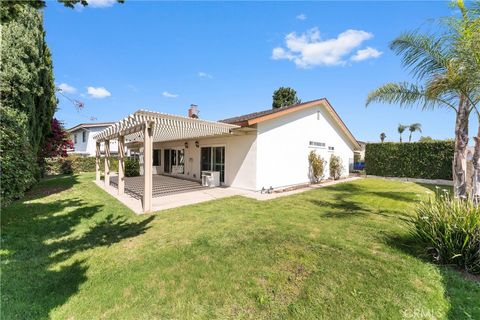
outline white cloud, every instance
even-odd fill
[[[88,7],[97,8],[104,8],[113,6],[115,4],[116,0],[88,0]]]
[[[167,91],[165,91],[161,94],[165,97],[170,98],[176,98],[180,96],[177,94],[171,93]]]
[[[326,39],[321,39],[319,28],[313,28],[299,35],[294,32],[287,34],[285,38],[285,44],[286,48],[277,47],[272,50],[272,60],[286,59],[292,61],[299,67],[306,68],[316,66],[326,66],[345,65],[348,60],[346,57],[350,55],[354,49],[360,46],[363,42],[372,38],[373,34],[365,31],[349,29],[339,34],[336,38]]]
[[[198,72],[198,76],[201,78],[205,78],[212,79],[213,77],[212,75],[205,72]]]
[[[357,51],[356,54],[351,57],[351,60],[356,62],[365,60],[371,58],[377,58],[381,56],[383,52],[380,51],[376,49],[369,47],[365,48],[367,49],[362,49]]]
[[[125,87],[131,91],[135,93],[139,92],[138,88],[135,86],[131,84],[129,84]]]
[[[302,14],[297,15],[296,18],[296,19],[301,20],[303,21],[307,19],[307,16],[306,15],[302,13]]]
[[[58,87],[59,88],[61,92],[72,94],[76,93],[76,88],[65,83],[61,83]]]
[[[87,88],[87,92],[91,98],[99,98],[97,99],[105,98],[111,96],[111,94],[108,90],[103,87],[96,87],[98,88],[92,87],[91,86]]]

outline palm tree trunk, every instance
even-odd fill
[[[402,143],[402,135],[400,133],[400,143]]]
[[[411,142],[412,134],[414,132],[410,131],[409,138],[409,142]]]
[[[472,184],[472,190],[471,194],[472,198],[477,205],[480,199],[480,114],[477,114],[479,123],[478,129],[477,136],[473,138],[475,143],[473,155],[472,160],[473,167]]]
[[[454,197],[467,198],[466,170],[467,165],[466,158],[466,153],[468,142],[468,108],[463,96],[461,98],[456,116],[455,135],[455,147],[452,171],[454,187]]]

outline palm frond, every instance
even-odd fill
[[[402,64],[407,68],[411,70],[412,74],[415,78],[422,79],[437,73],[442,73],[447,67],[448,62],[451,58],[451,53],[448,51],[446,43],[447,42],[446,38],[427,34],[420,34],[413,32],[408,32],[401,35],[390,44],[390,47],[396,54],[401,56]]]
[[[444,101],[440,98],[431,98],[427,96],[424,89],[416,85],[405,82],[401,82],[397,83],[388,83],[370,92],[366,101],[366,107],[372,103],[380,103],[397,104],[404,108],[419,107],[424,110],[428,110],[440,107],[449,107],[456,110],[454,106],[447,101]]]

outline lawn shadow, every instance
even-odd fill
[[[2,272],[1,282],[2,290],[2,305],[0,317],[4,319],[40,319],[49,318],[50,311],[62,305],[79,290],[80,285],[87,280],[88,261],[84,259],[71,259],[76,253],[104,246],[110,246],[124,239],[134,237],[144,233],[154,217],[151,216],[138,222],[131,222],[125,217],[110,214],[105,216],[97,215],[102,209],[103,205],[89,203],[79,198],[71,198],[44,203],[31,201],[18,202],[2,211],[2,250],[1,254]],[[77,229],[79,225],[86,226],[85,219],[91,219],[93,225],[83,233]],[[73,177],[71,182],[60,181],[61,186],[70,186],[77,181]]]
[[[333,209],[322,216],[330,218],[347,218],[360,215],[373,214],[395,219],[399,219],[403,221],[408,221],[408,215],[403,211],[392,208],[387,211],[383,210],[378,210],[360,202],[359,200],[352,200],[352,195],[355,195],[369,197],[369,196],[385,198],[396,201],[409,202],[416,201],[418,198],[416,193],[412,192],[402,192],[368,191],[355,184],[345,183],[331,186],[329,189],[334,191],[332,200],[328,200],[310,199],[309,201],[315,205],[323,207],[327,207]]]
[[[71,188],[78,183],[78,177],[75,175],[66,175],[62,175],[50,176],[43,178],[29,190],[25,194],[24,198],[20,199],[20,201],[33,200],[38,199],[57,193],[67,190]]]
[[[450,309],[449,307],[447,318],[452,320],[461,319],[477,319],[480,315],[480,309],[478,306],[478,301],[467,296],[472,292],[464,288],[469,286],[473,290],[478,289],[480,282],[473,279],[473,276],[469,277],[460,271],[450,266],[440,265],[436,265],[442,277],[442,281],[444,289],[444,296],[449,301]],[[407,254],[426,263],[434,264],[433,258],[427,253],[425,249],[415,238],[413,234],[409,233],[402,236],[398,235],[384,235],[384,242],[391,247],[399,251]],[[475,311],[475,315],[471,314]]]

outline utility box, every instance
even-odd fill
[[[202,186],[209,187],[216,187],[220,186],[220,172],[218,171],[202,171],[201,175],[202,185]]]

